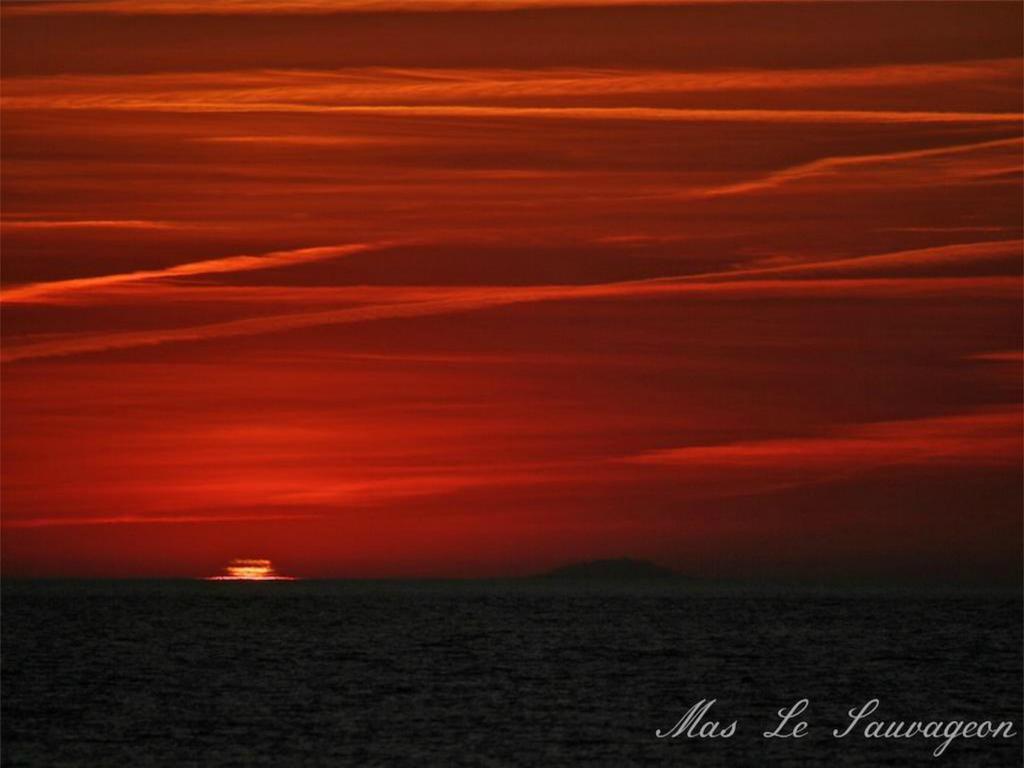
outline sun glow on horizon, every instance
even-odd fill
[[[253,581],[290,581],[297,579],[294,577],[281,575],[276,572],[270,560],[255,558],[235,558],[227,565],[223,574],[215,576],[204,577],[204,580]]]

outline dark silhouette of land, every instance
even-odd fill
[[[679,576],[674,571],[649,561],[631,558],[616,558],[589,561],[565,565],[534,577],[539,579],[593,581],[641,581],[670,579]]]

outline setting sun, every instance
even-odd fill
[[[223,574],[204,578],[207,580],[258,581],[293,581],[295,577],[278,575],[269,559],[258,559],[236,558],[227,565]]]

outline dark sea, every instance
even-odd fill
[[[1019,595],[707,589],[669,583],[593,585],[539,582],[359,582],[221,583],[176,581],[6,582],[2,588],[2,762],[4,766],[634,766],[790,766],[1021,766],[1022,670],[1022,609]],[[877,697],[880,706],[869,720],[1013,720],[1015,738],[957,738],[939,758],[932,757],[936,739],[833,738],[831,729],[848,724],[847,711]],[[657,739],[700,699],[716,699],[705,720],[738,721],[735,737]],[[764,739],[762,733],[778,723],[776,711],[808,698],[807,735],[801,739]]]

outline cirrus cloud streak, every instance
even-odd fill
[[[264,316],[179,328],[73,336],[9,346],[3,351],[3,359],[10,361],[159,345],[174,342],[195,341],[282,332],[321,325],[338,325],[469,312],[526,303],[566,300],[649,297],[731,291],[722,284],[767,276],[794,277],[860,275],[933,266],[996,262],[1018,253],[1021,241],[994,241],[830,261],[826,262],[589,285],[560,285],[473,287],[444,290],[430,289],[430,298],[402,293],[405,288],[389,289],[400,303],[390,302],[312,312]],[[854,285],[854,289],[905,295],[938,290],[940,294],[977,293],[988,296],[1012,297],[1019,289],[1019,278],[984,277],[974,280],[957,279],[930,283],[916,279]],[[793,290],[819,293],[822,286],[797,285],[745,286],[748,291],[764,288],[793,295]],[[824,287],[836,290],[843,286],[828,281]]]

